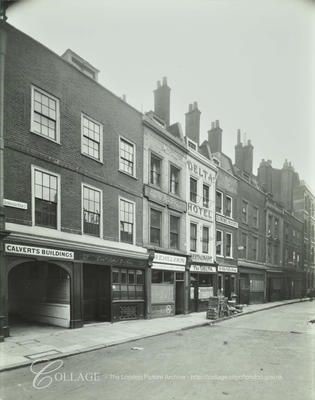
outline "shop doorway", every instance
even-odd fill
[[[185,312],[184,293],[184,273],[180,272],[176,272],[175,275],[175,280],[176,284],[175,291],[175,314],[182,314]]]
[[[70,328],[70,275],[65,269],[55,264],[41,261],[23,263],[16,266],[9,272],[8,279],[8,314],[10,328],[15,327],[20,331],[24,331],[29,326],[36,330],[36,324],[47,325],[51,325],[66,328]]]
[[[85,264],[83,270],[83,292],[84,314],[84,319],[85,323],[89,323],[99,321],[111,321],[111,298],[110,275],[110,268],[105,266],[93,265]]]

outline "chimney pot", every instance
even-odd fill
[[[237,131],[237,144],[241,144],[241,131],[239,128]]]
[[[193,109],[198,109],[198,103],[195,101],[193,104]]]
[[[215,127],[215,123],[213,120],[211,123],[211,129],[214,129]]]
[[[214,126],[219,127],[219,120],[217,120],[215,121],[216,125]]]
[[[167,77],[163,77],[163,86],[166,86],[167,84]]]

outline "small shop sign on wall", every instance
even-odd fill
[[[20,209],[27,210],[28,206],[27,203],[23,202],[15,201],[7,199],[3,199],[3,205],[9,207],[16,208]]]

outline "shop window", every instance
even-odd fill
[[[184,281],[184,273],[182,272],[177,272],[176,271],[175,276],[176,281]]]
[[[161,185],[161,159],[151,153],[151,157],[150,176],[150,183],[154,185],[159,186]]]
[[[198,202],[197,201],[197,180],[191,177],[190,180],[190,201],[194,203]]]
[[[202,235],[202,252],[204,253],[208,253],[209,251],[209,228],[204,226],[203,228]]]
[[[232,234],[230,233],[226,233],[225,255],[226,257],[230,257],[231,259],[232,255]]]
[[[170,186],[169,189],[170,193],[178,195],[179,193],[179,184],[180,170],[174,166],[172,164],[170,167],[170,183],[169,181]]]
[[[196,252],[197,246],[197,224],[191,223],[190,226],[190,251]]]
[[[219,230],[217,230],[216,233],[216,255],[223,256],[223,232]]]
[[[209,186],[204,184],[203,187],[203,207],[208,208],[209,208]]]
[[[89,186],[83,185],[82,203],[83,205],[83,233],[89,235],[100,237],[101,233],[101,203],[102,205],[101,197],[102,199],[101,191],[95,188]]]
[[[162,270],[152,269],[152,283],[156,283],[154,284],[161,283],[168,283],[173,284],[174,282],[174,272],[170,271],[166,271]]]
[[[31,131],[37,134],[55,142],[59,143],[60,139],[59,136],[59,100],[49,94],[38,88],[32,87],[32,94],[31,127]]]
[[[135,217],[134,212],[134,203],[123,199],[120,199],[120,241],[123,242],[133,244],[134,242],[134,221]]]
[[[113,268],[112,273],[112,291],[114,300],[144,300],[144,271],[140,270]]]
[[[223,288],[223,279],[222,275],[218,275],[218,290],[224,289]]]
[[[226,196],[226,206],[225,215],[228,217],[232,218],[232,198],[230,196]]]
[[[222,214],[223,210],[223,194],[221,192],[217,191],[216,192],[216,212]]]
[[[179,226],[180,218],[176,216],[170,215],[170,248],[177,249],[179,249]]]
[[[45,227],[56,229],[60,227],[58,225],[59,201],[59,176],[55,174],[40,169],[34,166],[32,170],[33,176],[33,208],[34,212],[33,219],[35,225]]]
[[[132,176],[135,176],[135,145],[132,143],[123,138],[120,138],[120,162],[119,167],[120,171],[124,172]]]
[[[159,246],[161,245],[161,221],[162,213],[159,211],[152,209],[150,211],[150,243]]]
[[[103,129],[102,125],[98,122],[82,114],[81,119],[81,150],[83,154],[96,160],[101,161],[103,157],[102,152],[102,143]]]

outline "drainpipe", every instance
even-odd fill
[[[6,45],[6,32],[4,28],[6,18],[4,13],[0,12],[0,342],[4,340],[4,337],[8,336],[7,315],[7,281],[5,264],[4,245],[4,238],[9,234],[5,230],[5,221],[4,198],[4,75],[5,67]]]

